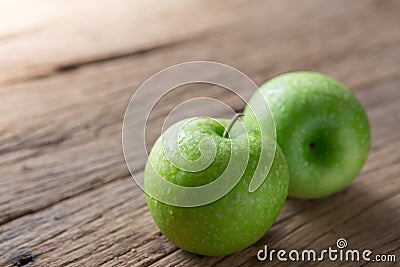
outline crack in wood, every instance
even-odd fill
[[[31,252],[27,250],[20,250],[16,252],[10,257],[9,262],[14,266],[18,267],[22,267],[30,265],[35,261],[36,255]]]
[[[74,196],[67,196],[60,198],[59,201],[48,204],[40,207],[35,210],[27,210],[19,212],[19,213],[4,217],[0,220],[0,225],[2,225],[10,222],[21,217],[27,216],[34,213],[47,209],[61,202],[69,199],[73,197]],[[80,192],[82,193],[79,194],[84,194],[84,193],[92,191],[94,189],[101,187],[102,185],[106,185],[116,181],[130,178],[131,176],[127,174],[123,174],[123,175],[117,177],[111,180],[103,182],[99,184],[86,189]]]
[[[0,83],[0,85],[12,85],[20,83],[25,83],[45,79],[58,75],[75,71],[83,67],[93,65],[106,63],[114,61],[121,60],[134,57],[148,54],[157,51],[180,45],[194,40],[194,41],[199,39],[204,38],[204,35],[198,35],[183,39],[177,40],[154,46],[121,53],[117,53],[109,55],[102,57],[100,56],[96,58],[88,60],[84,60],[59,66],[55,68],[52,72],[44,73],[39,74],[22,78],[11,79],[4,82]]]

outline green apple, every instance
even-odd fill
[[[255,130],[245,134],[235,129],[245,126],[241,121],[237,121],[228,136],[224,138],[224,131],[228,124],[228,120],[198,117],[175,124],[163,133],[152,148],[144,173],[144,185],[147,203],[153,218],[160,230],[169,240],[182,249],[193,253],[210,256],[218,256],[230,254],[248,247],[260,239],[271,226],[276,219],[286,199],[289,185],[288,168],[282,152],[279,148],[273,150],[274,159],[269,172],[259,187],[253,192],[249,192],[249,186],[254,176],[257,166],[264,163],[259,161],[261,150],[276,146],[263,146],[259,131]],[[220,178],[225,173],[227,168],[233,168],[233,172],[228,175],[228,181],[236,179],[235,175],[239,175],[237,182],[233,183],[232,189],[214,201],[203,205],[182,207],[161,201],[156,195],[171,196],[171,201],[187,197],[183,192],[165,187],[160,181],[160,177],[174,184],[186,188],[197,188],[211,184]],[[215,148],[215,153],[211,153],[214,157],[210,163],[198,168],[195,163],[210,146]],[[180,161],[172,158],[178,154],[182,154],[182,158],[194,163],[178,167]],[[230,162],[234,150],[238,157]],[[212,146],[203,140],[212,141]],[[173,146],[174,142],[178,142],[178,146]],[[239,170],[243,166],[243,173]],[[210,190],[210,195],[215,194]]]
[[[321,74],[310,72],[293,72],[276,77],[261,86],[260,91],[268,101],[276,124],[270,123],[268,127],[276,127],[277,141],[286,156],[290,176],[289,197],[311,199],[325,197],[339,191],[351,183],[360,171],[368,155],[370,144],[370,127],[366,113],[357,99],[345,86],[329,77]],[[249,128],[257,128],[257,120],[252,114],[252,106],[257,105],[257,100],[260,96],[256,94],[250,100],[245,112],[244,121]]]

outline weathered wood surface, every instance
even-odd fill
[[[145,2],[121,1],[95,6],[91,0],[77,5],[69,1],[50,1],[32,5],[23,12],[10,1],[0,4],[0,105],[0,264],[5,266],[32,261],[35,266],[81,265],[94,266],[194,265],[249,266],[257,264],[256,252],[266,244],[273,248],[303,249],[308,248],[322,249],[334,245],[338,237],[346,237],[350,248],[370,249],[377,253],[396,254],[399,260],[400,234],[400,152],[399,133],[400,127],[400,32],[400,1],[318,1],[227,1],[216,4],[212,1],[177,1],[154,5]],[[121,130],[124,111],[135,89],[149,76],[164,67],[187,60],[213,60],[231,65],[243,71],[259,84],[279,73],[302,69],[324,72],[338,79],[350,87],[365,106],[371,121],[373,141],[370,157],[359,178],[344,191],[332,197],[316,201],[288,201],[279,219],[265,237],[252,247],[229,257],[212,258],[195,256],[178,249],[161,235],[153,223],[145,203],[143,194],[130,177],[123,159],[121,141]],[[155,140],[160,125],[169,110],[184,99],[205,94],[228,102],[239,111],[244,104],[222,90],[210,87],[200,91],[198,86],[192,86],[166,97],[154,112],[150,126],[149,143]],[[216,117],[225,115],[215,109]],[[247,97],[253,92],[242,92]]]

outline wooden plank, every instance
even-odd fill
[[[287,248],[300,250],[307,248],[319,250],[334,245],[338,238],[343,237],[348,240],[350,249],[370,249],[376,254],[385,252],[399,256],[400,211],[398,207],[400,193],[397,187],[400,169],[398,152],[400,145],[395,129],[400,129],[400,120],[392,120],[391,117],[399,118],[400,110],[398,106],[400,79],[375,83],[356,92],[367,108],[371,121],[374,147],[360,177],[347,188],[333,197],[312,201],[288,200],[278,220],[267,234],[252,247],[230,256],[217,258],[197,256],[178,249],[161,235],[154,224],[145,204],[144,195],[129,177],[115,181],[55,204],[40,211],[24,216],[2,225],[0,229],[0,265],[10,266],[24,255],[31,255],[35,266],[83,266],[114,266],[118,264],[125,266],[165,266],[169,264],[180,266],[210,266],[214,264],[221,266],[253,266],[258,263],[255,253],[266,244],[273,249]]]
[[[229,16],[233,9],[239,8],[243,11],[247,10],[245,1],[237,2],[228,1],[223,3],[211,1],[139,1],[119,0],[110,2],[106,1],[71,1],[59,0],[57,1],[24,1],[24,3],[12,1],[1,1],[0,6],[0,82],[15,81],[44,76],[55,72],[73,69],[76,65],[116,58],[146,51],[160,47],[196,36],[211,28],[215,28],[228,23],[237,17]],[[196,23],[188,23],[192,18],[196,18]],[[212,4],[213,8],[207,8]]]
[[[164,67],[187,60],[200,59],[211,59],[224,62],[245,71],[259,84],[272,76],[284,71],[310,69],[327,73],[356,89],[357,95],[368,84],[395,77],[400,66],[400,55],[397,50],[400,36],[397,32],[398,2],[391,2],[383,6],[377,6],[365,1],[353,1],[343,9],[336,8],[338,1],[327,2],[330,8],[307,2],[304,8],[296,8],[282,19],[280,14],[287,7],[284,3],[278,4],[274,12],[262,7],[254,5],[252,16],[245,20],[233,22],[223,27],[211,29],[203,39],[188,40],[167,48],[123,59],[91,65],[41,80],[0,87],[0,114],[1,118],[0,153],[0,181],[1,185],[0,206],[0,224],[42,209],[60,201],[128,175],[122,156],[120,133],[123,114],[130,97],[139,84],[153,73]],[[163,116],[176,102],[171,98],[160,111],[159,116]],[[220,93],[209,90],[210,95],[223,97]],[[383,114],[379,114],[383,124],[388,118]],[[392,99],[393,90],[391,86],[387,98]],[[351,22],[339,19],[343,17],[352,17]],[[367,100],[379,105],[376,100],[363,96]],[[244,91],[243,96],[250,96],[253,92]],[[240,104],[232,100],[233,105],[240,109]],[[341,38],[330,38],[340,32]],[[382,31],[382,15],[386,31]],[[299,20],[305,21],[302,25],[295,24]],[[307,20],[314,13],[316,18]],[[156,138],[156,133],[149,140]],[[187,91],[188,96],[194,93]]]
[[[232,44],[258,40],[258,38],[269,38],[267,42],[253,51],[242,46],[241,52],[256,62],[260,62],[259,54],[271,49],[276,55],[266,61],[270,65],[282,65],[282,58],[297,58],[299,53],[287,54],[287,45],[295,40],[302,43],[301,52],[308,55],[307,59],[309,68],[324,61],[324,55],[334,53],[336,64],[344,64],[348,55],[340,48],[344,45],[352,44],[351,48],[354,53],[363,53],[364,45],[373,45],[392,35],[398,35],[393,27],[399,23],[397,12],[400,4],[396,1],[387,1],[383,2],[357,0],[346,3],[330,0],[321,5],[318,0],[306,1],[254,1],[250,4],[246,1],[170,1],[163,3],[156,1],[139,1],[119,0],[111,2],[90,0],[84,2],[59,0],[55,1],[30,2],[26,1],[22,4],[14,1],[1,1],[0,6],[0,83],[13,83],[23,80],[43,77],[76,68],[82,65],[115,59],[126,56],[132,56],[172,45],[178,42],[194,38],[196,42],[201,42],[216,30],[226,42],[219,40],[217,44],[223,54],[234,52]],[[217,57],[211,53],[207,53],[211,44],[203,43],[202,48],[207,56],[198,58],[194,52],[192,58],[205,59]],[[233,35],[235,43],[227,42]],[[226,26],[236,30],[227,31]],[[363,40],[366,35],[373,38]],[[376,54],[378,61],[380,52]]]

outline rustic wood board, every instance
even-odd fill
[[[0,4],[0,205],[0,265],[9,266],[24,262],[39,266],[116,266],[165,266],[169,264],[187,266],[250,266],[258,264],[256,253],[266,244],[274,248],[304,249],[309,248],[322,249],[333,245],[339,237],[346,237],[351,248],[370,249],[377,253],[395,254],[399,260],[400,240],[400,152],[399,133],[400,127],[400,31],[400,1],[309,1],[218,1],[171,1],[157,5],[143,1],[134,2],[121,0],[92,8],[98,1],[86,1],[77,5],[69,1],[48,1],[30,5],[31,16],[10,1]],[[296,70],[313,70],[329,74],[349,86],[367,109],[372,129],[372,145],[370,157],[358,179],[342,192],[329,198],[315,201],[288,200],[278,220],[264,238],[252,247],[231,256],[214,258],[192,255],[177,248],[161,235],[152,221],[144,200],[144,195],[130,177],[122,156],[121,130],[124,111],[134,91],[149,76],[162,68],[189,60],[212,60],[226,63],[243,71],[259,84],[279,73]],[[157,138],[162,121],[170,109],[186,98],[205,95],[223,100],[237,110],[243,109],[243,102],[215,87],[188,86],[165,98],[152,115],[149,126],[149,145]],[[217,109],[214,116],[227,116]],[[244,91],[243,96],[249,97],[253,92]],[[143,174],[140,167],[136,175]]]

